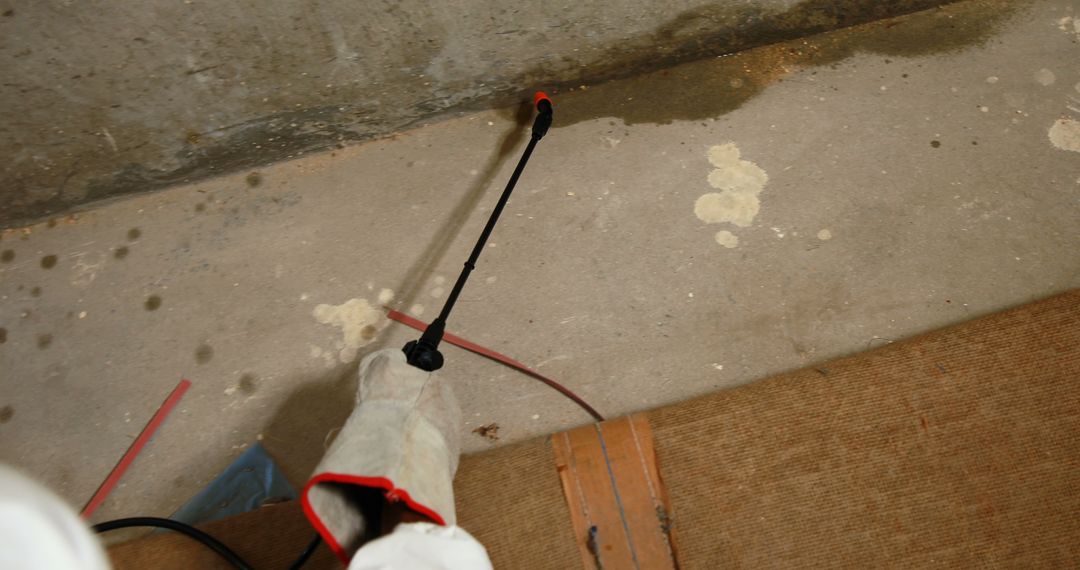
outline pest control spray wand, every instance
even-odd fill
[[[533,99],[538,113],[534,121],[531,138],[477,242],[440,313],[427,327],[418,340],[410,341],[403,349],[409,364],[426,371],[435,371],[442,367],[444,360],[438,348],[444,334],[446,322],[453,307],[477,261],[538,141],[545,136],[553,120],[553,108],[550,98],[542,92],[538,92]]]

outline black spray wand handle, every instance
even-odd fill
[[[444,335],[446,321],[476,263],[537,143],[547,132],[553,120],[553,110],[550,98],[542,92],[538,92],[534,99],[538,113],[533,125],[531,138],[490,217],[451,291],[438,317],[425,329],[420,339],[407,343],[403,349],[409,364],[426,371],[435,371],[443,366],[443,357],[437,349]]]

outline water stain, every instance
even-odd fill
[[[5,249],[0,255],[0,262],[9,263],[15,259],[15,254],[14,250],[10,249]]]
[[[42,293],[42,290],[40,286],[36,286],[31,289],[30,293],[32,297],[40,297]]]
[[[941,142],[937,140],[931,140],[930,145],[934,148],[940,148],[941,146]]]
[[[45,269],[50,269],[56,266],[58,259],[56,255],[47,255],[42,258],[40,262],[41,267]]]
[[[262,175],[257,172],[253,172],[248,174],[245,178],[247,185],[252,188],[257,187],[262,183]]]
[[[142,234],[141,230],[138,228],[130,228],[127,233],[127,239],[130,241],[134,241],[140,238]]]
[[[242,375],[238,383],[238,389],[243,393],[248,395],[253,394],[256,390],[256,376],[247,372],[246,374]]]
[[[114,249],[113,254],[114,258],[118,259],[122,259],[126,258],[129,253],[129,248],[125,246],[121,246]]]
[[[50,229],[55,228],[58,224],[57,220],[55,218],[51,218],[46,222],[46,227]]]
[[[151,295],[145,300],[144,304],[145,310],[150,311],[155,311],[161,306],[162,302],[162,298],[157,295]]]
[[[710,42],[744,46],[747,51],[672,66],[674,62],[649,66],[666,68],[625,79],[617,79],[564,95],[566,101],[556,109],[555,128],[566,127],[583,121],[607,117],[621,118],[626,124],[654,123],[667,124],[677,120],[698,120],[720,116],[735,110],[773,84],[798,71],[814,67],[832,66],[860,52],[899,57],[915,57],[947,54],[986,44],[1021,6],[1007,0],[982,0],[955,4],[805,38],[769,44],[807,33],[823,32],[835,27],[863,23],[845,21],[845,5],[859,4],[863,13],[874,12],[871,0],[838,3],[833,0],[804,1],[787,14],[760,14],[756,20],[746,14],[746,7],[710,6],[680,15],[653,35],[657,46],[672,44],[671,36],[683,36],[701,44],[704,55]],[[726,31],[716,37],[700,31],[707,26],[727,30],[731,27],[723,24],[736,17],[753,21],[740,32]],[[600,62],[619,61],[618,49],[613,49]],[[672,53],[685,53],[685,49],[672,48]]]
[[[6,343],[8,334],[6,328],[0,328],[0,344],[2,344]]]
[[[13,407],[9,405],[0,408],[0,424],[5,424],[9,422],[14,417],[15,411]]]
[[[53,340],[53,335],[50,333],[39,333],[36,338],[36,344],[38,348],[43,350],[48,348],[52,344]]]
[[[372,325],[367,325],[360,330],[360,335],[363,340],[370,340],[376,337],[377,331],[376,327]]]
[[[198,346],[194,353],[196,362],[201,365],[209,362],[213,357],[214,352],[212,347],[205,343]]]
[[[206,209],[206,205],[207,204],[199,202],[201,203],[196,204],[194,208],[195,211],[200,213],[205,211]]]

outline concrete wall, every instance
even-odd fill
[[[754,45],[930,7],[944,0],[628,0],[603,2],[475,0],[428,1],[330,0],[295,2],[276,0],[105,0],[93,3],[52,0],[0,0],[0,153],[4,158],[0,181],[0,225],[11,226],[113,195],[146,190],[266,163],[402,129],[445,112],[517,102],[535,89],[595,82],[701,56],[726,53]]]

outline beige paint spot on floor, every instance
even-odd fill
[[[715,234],[715,239],[717,243],[729,249],[736,248],[738,245],[739,241],[738,237],[729,231],[725,230],[721,230]]]
[[[1076,152],[1080,152],[1080,122],[1070,118],[1063,118],[1057,120],[1050,129],[1048,135],[1050,140],[1058,149]]]
[[[731,223],[740,227],[750,226],[760,209],[760,201],[758,196],[768,181],[768,177],[765,171],[752,162],[741,159],[741,152],[733,142],[711,147],[707,155],[710,162],[716,167],[708,176],[709,185],[720,191],[705,194],[698,198],[694,206],[695,215],[701,220],[707,223]]]
[[[424,312],[425,309],[423,305],[419,304],[413,304],[409,309],[409,313],[413,316],[421,316]]]
[[[441,276],[437,276],[435,277],[434,278],[434,283],[437,285],[441,285],[445,284],[446,280],[445,277]]]
[[[817,233],[817,237],[819,240],[826,241],[832,238],[832,232],[828,229],[822,229]]]
[[[386,304],[392,301],[395,295],[394,291],[388,288],[384,288],[379,292],[378,299],[379,304]]]
[[[1069,34],[1075,35],[1076,39],[1080,41],[1080,18],[1075,18],[1071,16],[1066,16],[1058,20],[1058,25],[1059,29]]]
[[[435,287],[430,291],[430,295],[434,298],[439,298],[444,295],[445,291],[442,287]]]
[[[355,359],[358,350],[372,341],[375,337],[383,318],[382,311],[370,304],[366,299],[354,298],[340,305],[319,304],[313,311],[313,315],[319,323],[336,326],[342,329],[341,348],[338,357],[341,362],[350,362]]]
[[[1052,71],[1046,68],[1043,68],[1034,73],[1034,80],[1041,85],[1046,86],[1053,85],[1056,81],[1056,76]]]

